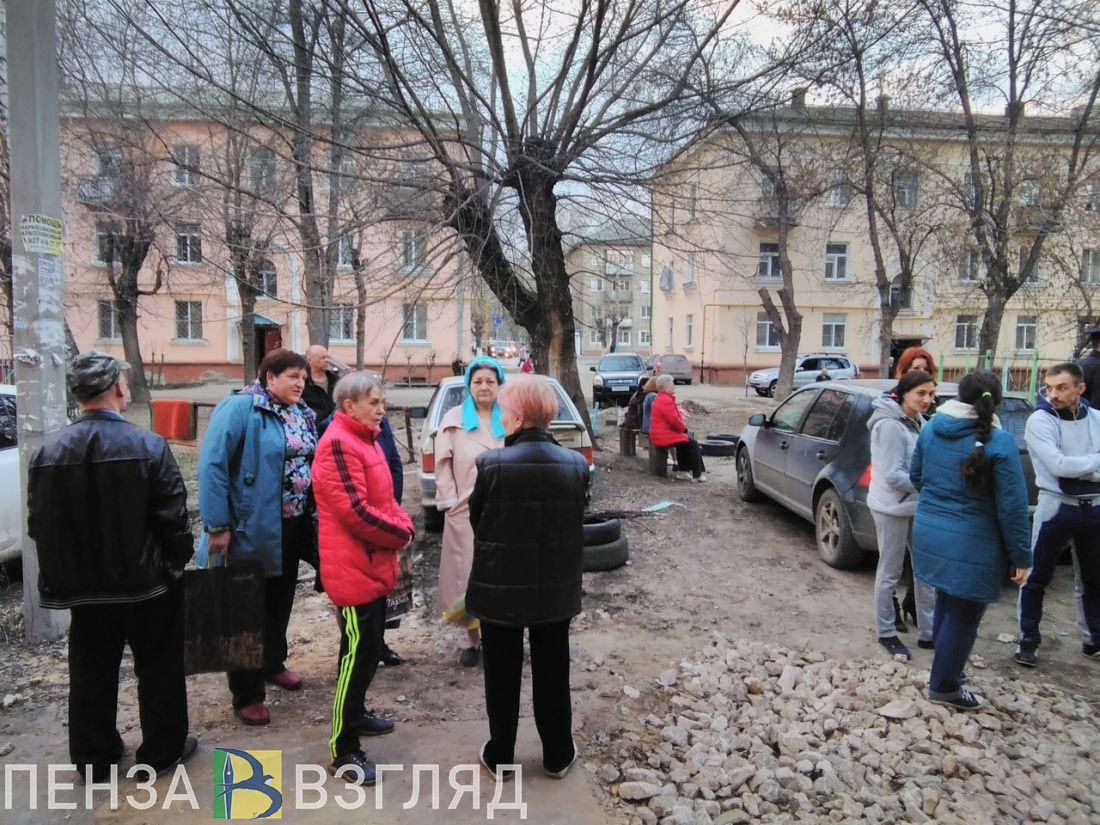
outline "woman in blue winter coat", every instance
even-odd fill
[[[937,590],[933,624],[934,654],[927,695],[931,701],[968,711],[985,706],[985,699],[962,685],[963,668],[973,648],[979,624],[988,604],[997,600],[1007,560],[1014,569],[1012,581],[1021,585],[1027,578],[1031,562],[1027,489],[1015,437],[1001,430],[995,412],[1003,396],[998,378],[985,370],[968,373],[959,383],[958,398],[944,403],[922,431],[912,457],[910,479],[920,494],[914,525],[914,575]]]

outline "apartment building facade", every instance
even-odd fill
[[[583,356],[598,356],[610,350],[636,352],[647,357],[652,351],[651,303],[652,293],[652,240],[649,220],[627,215],[587,232],[578,232],[578,240],[567,249],[566,264],[570,277],[576,325],[575,342],[577,353]]]
[[[654,282],[652,320],[654,351],[685,352],[708,381],[741,382],[752,370],[780,365],[780,339],[763,305],[761,290],[766,290],[777,307],[781,305],[780,229],[783,224],[793,275],[793,302],[803,317],[799,352],[847,353],[873,376],[879,368],[881,309],[865,201],[850,182],[853,109],[810,107],[796,99],[795,104],[773,115],[755,132],[721,129],[689,147],[668,164],[661,185],[654,189]],[[950,113],[891,112],[880,139],[895,146],[893,167],[881,178],[879,194],[906,244],[900,249],[878,220],[894,318],[892,352],[914,345],[925,346],[952,374],[988,362],[977,341],[987,302],[982,260],[963,206],[973,187],[961,118]],[[1029,279],[1007,304],[992,368],[1006,373],[1032,365],[1063,360],[1076,354],[1083,325],[1095,323],[1100,284],[1100,176],[1095,159],[1085,170]],[[1034,174],[1018,181],[1011,240],[1023,263],[1037,232],[1049,232],[1047,187],[1058,188],[1057,157],[1067,154],[1073,137],[1070,119],[1037,118],[1020,141],[1021,154],[1032,152]],[[791,192],[785,221],[779,220],[775,183],[749,155],[773,171],[782,167]],[[904,285],[902,254],[909,256],[912,281]],[[995,131],[998,118],[990,116],[984,126]]]

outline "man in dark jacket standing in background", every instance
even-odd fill
[[[80,419],[49,437],[31,459],[28,471],[28,533],[35,540],[40,568],[39,591],[43,607],[72,610],[69,638],[69,756],[86,781],[105,782],[123,754],[124,744],[116,726],[119,668],[125,644],[131,646],[138,683],[138,704],[143,739],[135,759],[160,775],[192,756],[198,745],[189,734],[183,648],[182,570],[194,551],[184,483],[175,459],[164,439],[125,420],[121,413],[126,409],[125,364],[106,354],[93,351],[75,356],[68,369],[68,387],[83,409]]]
[[[1091,350],[1086,356],[1077,362],[1082,371],[1084,383],[1086,388],[1083,395],[1093,409],[1100,409],[1100,325],[1083,330],[1084,334],[1090,335]]]

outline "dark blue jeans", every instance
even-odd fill
[[[935,647],[929,682],[929,695],[934,698],[953,699],[960,695],[962,674],[967,660],[972,650],[981,620],[987,607],[986,603],[949,595],[941,590],[937,590],[933,621],[933,638]]]
[[[1100,507],[1082,507],[1067,503],[1061,505],[1054,516],[1042,524],[1035,542],[1033,567],[1027,582],[1019,589],[1018,610],[1022,642],[1037,645],[1041,642],[1040,623],[1042,618],[1045,589],[1051,582],[1063,549],[1072,538],[1074,545],[1074,551],[1080,575],[1082,617],[1092,639],[1100,639]]]

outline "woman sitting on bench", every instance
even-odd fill
[[[675,447],[679,471],[675,474],[677,479],[701,482],[706,481],[705,468],[698,443],[689,433],[676,404],[674,378],[669,375],[661,375],[656,380],[657,396],[652,409],[649,435],[651,444],[656,447],[670,448]],[[690,473],[685,470],[690,467]]]

